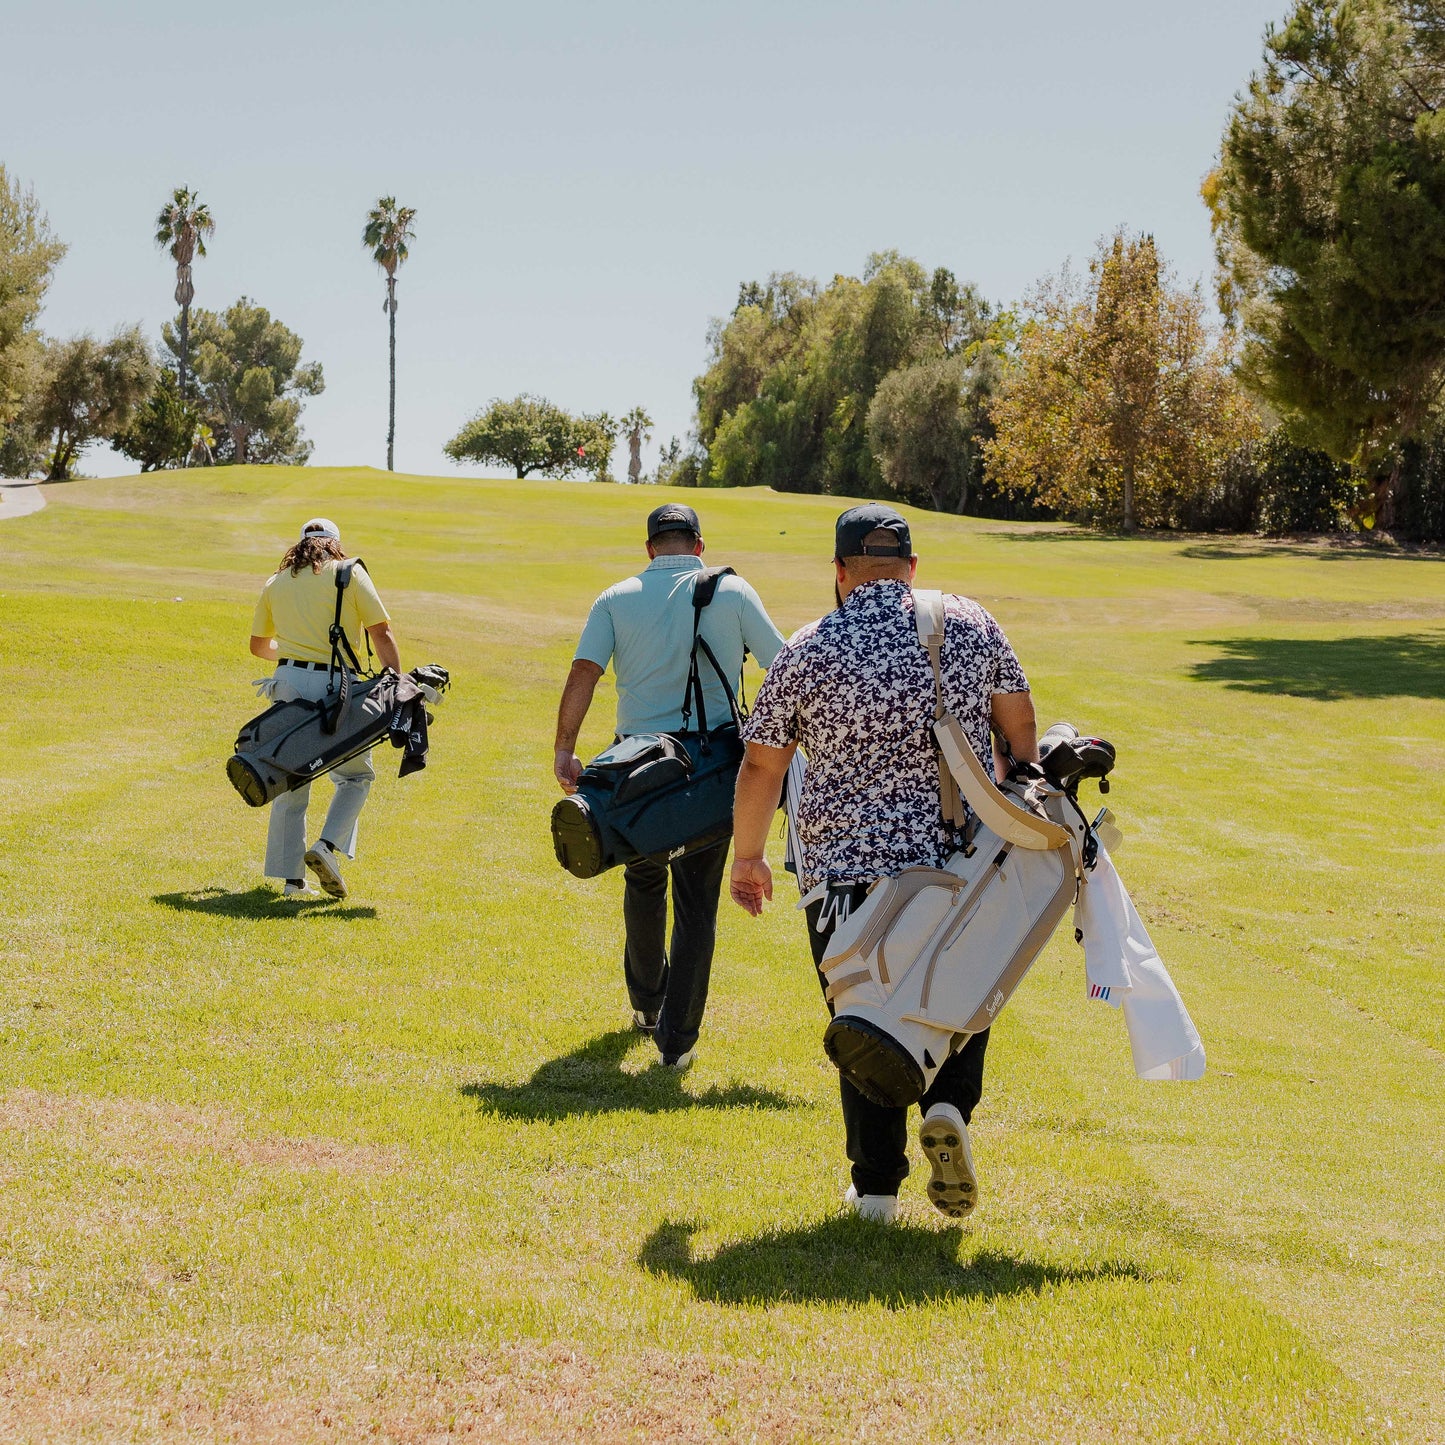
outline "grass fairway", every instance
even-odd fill
[[[548,834],[551,715],[577,630],[596,590],[639,567],[641,519],[658,495],[607,486],[395,478],[371,470],[222,470],[51,487],[45,511],[0,525],[0,1438],[60,1439],[773,1441],[777,1440],[1445,1440],[1445,561],[1228,541],[1115,539],[917,514],[923,581],[976,595],[1000,617],[1026,664],[1044,723],[1065,717],[1117,741],[1121,867],[1206,1040],[1211,1073],[1195,1086],[1137,1083],[1119,1015],[1084,998],[1081,954],[1065,933],[1054,941],[996,1028],[975,1136],[983,1202],[965,1228],[950,1225],[908,1180],[902,1226],[887,1233],[839,1214],[846,1179],[834,1074],[819,1048],[824,1016],[789,891],[760,923],[726,904],[699,1064],[665,1079],[625,1024],[618,876],[580,884],[557,869]],[[236,727],[254,712],[246,640],[253,597],[301,520],[334,516],[392,608],[406,664],[435,659],[454,671],[427,772],[401,782],[382,753],[345,905],[285,904],[259,878],[265,818],[242,805],[222,773]],[[696,493],[711,550],[754,582],[785,632],[829,607],[832,499]],[[610,735],[610,677],[582,742],[591,753]]]

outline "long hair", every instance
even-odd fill
[[[288,569],[294,577],[302,568],[309,566],[313,572],[319,572],[326,560],[344,560],[346,556],[338,540],[320,535],[311,535],[305,537],[289,548],[283,557],[277,572]]]

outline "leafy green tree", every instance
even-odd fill
[[[320,363],[301,364],[302,339],[260,306],[243,297],[221,314],[199,309],[194,316],[195,370],[201,416],[217,435],[216,461],[236,463],[302,464],[310,457],[311,445],[301,434],[300,420],[305,398],[318,395],[325,389]],[[179,359],[183,344],[176,328],[167,322],[162,334],[166,347]]]
[[[889,252],[870,257],[863,279],[837,276],[821,294],[808,282],[796,288],[794,305],[743,306],[728,324],[714,329],[710,369],[696,381],[700,441],[708,453],[703,480],[712,485],[766,485],[787,491],[878,494],[886,490],[868,441],[867,412],[878,385],[889,372],[926,355],[931,342],[923,324],[930,277],[916,263]]]
[[[46,437],[49,454],[48,480],[69,480],[82,449],[94,441],[112,439],[126,429],[155,384],[155,362],[138,326],[118,331],[104,344],[87,335],[47,344],[39,382],[27,415],[38,433]]]
[[[999,327],[974,336],[963,350],[892,371],[879,385],[868,412],[868,432],[873,454],[888,488],[903,499],[922,506],[962,513],[983,476],[983,449],[994,433],[988,409],[1007,365],[1008,324],[1013,318],[1004,316]],[[987,327],[990,315],[987,306],[978,308],[967,320],[969,331],[960,330],[960,339],[976,327]]]
[[[35,382],[43,348],[37,322],[52,272],[67,248],[55,239],[33,193],[11,178],[0,164],[0,445],[4,454],[0,474],[29,474],[34,442],[33,432],[18,433],[7,445],[7,429],[18,421]]]
[[[984,447],[990,475],[1011,491],[1032,494],[1072,514],[1134,530],[1139,525],[1168,525],[1178,496],[1207,487],[1228,456],[1259,433],[1258,418],[1232,375],[1227,340],[1206,327],[1199,288],[1181,289],[1164,272],[1152,238],[1120,232],[1101,242],[1082,290],[1067,271],[1038,287],[1019,345],[1018,364],[1007,372],[990,411],[996,434]]]
[[[560,478],[583,472],[605,480],[616,433],[616,423],[605,413],[575,416],[542,397],[524,394],[510,400],[495,400],[471,419],[443,449],[456,463],[499,464],[513,468],[518,479],[537,473]]]
[[[619,425],[622,436],[627,440],[629,448],[628,481],[635,485],[640,481],[642,469],[641,450],[643,443],[651,438],[654,422],[644,408],[639,406],[633,408],[622,417]]]
[[[196,256],[206,257],[205,238],[214,233],[215,224],[207,206],[189,186],[176,189],[157,217],[155,239],[157,246],[169,251],[176,265],[177,281],[173,299],[180,306],[179,341],[179,395],[183,401],[188,395],[189,336],[190,308],[195,296],[191,267]]]
[[[387,470],[394,470],[395,408],[396,392],[396,274],[398,267],[409,258],[409,242],[414,239],[413,221],[417,211],[413,208],[398,206],[394,196],[380,198],[368,214],[362,242],[385,274],[387,295],[383,308],[389,320],[389,402],[387,446]]]
[[[1429,427],[1445,389],[1445,309],[1440,304],[1440,277],[1445,268],[1445,15],[1438,0],[1296,0],[1285,22],[1267,32],[1263,62],[1229,116],[1218,166],[1203,185],[1214,226],[1223,304],[1242,335],[1241,374],[1304,442],[1381,479],[1381,520],[1388,525],[1400,474],[1401,444]]]
[[[137,462],[143,472],[184,465],[190,457],[201,421],[199,409],[180,398],[177,374],[166,368],[160,370],[149,396],[137,410],[128,427],[116,435],[111,445],[118,451]]]
[[[869,255],[861,278],[836,276],[826,288],[787,272],[741,286],[732,316],[709,329],[709,368],[694,382],[703,483],[729,485],[765,484],[781,490],[872,495],[907,494],[926,505],[936,491],[950,507],[963,504],[979,475],[978,444],[988,420],[983,402],[1004,351],[972,352],[992,333],[996,317],[974,287],[960,284],[946,267],[930,272],[894,250]],[[938,471],[946,447],[937,429],[948,415],[947,435],[969,438],[963,470]],[[893,382],[872,429],[873,403],[887,378],[922,367],[905,382]],[[946,404],[939,361],[960,359],[951,371],[956,395]],[[922,463],[931,446],[935,460]]]

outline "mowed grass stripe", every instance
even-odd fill
[[[833,1074],[817,1046],[824,1017],[788,897],[759,925],[726,910],[701,1063],[683,1080],[663,1080],[624,1026],[616,878],[581,885],[557,870],[545,829],[551,715],[575,630],[595,590],[638,566],[637,520],[659,496],[580,486],[256,470],[56,487],[47,511],[7,527],[0,582],[6,629],[38,644],[0,659],[11,706],[0,712],[5,1169],[0,1199],[11,1433],[158,1434],[169,1416],[240,1438],[345,1438],[373,1425],[401,1439],[460,1422],[498,1438],[524,1438],[554,1411],[591,1439],[906,1438],[1344,1439],[1441,1434],[1440,1204],[1438,956],[1418,948],[1438,919],[1441,706],[1429,640],[1430,564],[1185,541],[1123,542],[921,515],[915,532],[931,580],[982,596],[1011,630],[1049,719],[1066,715],[1121,744],[1117,808],[1129,841],[1120,861],[1211,1047],[1211,1078],[1181,1089],[1135,1082],[1118,1017],[1084,999],[1077,949],[1057,939],[997,1030],[977,1134],[986,1199],[968,1229],[951,1228],[905,1185],[907,1229],[885,1237],[836,1215],[845,1180]],[[259,668],[242,650],[255,588],[300,518],[331,514],[378,575],[411,662],[434,655],[459,677],[435,730],[433,768],[401,784],[385,751],[343,909],[273,904],[256,889],[264,819],[231,795],[220,768]],[[831,499],[702,493],[712,562],[740,559],[786,631],[827,607]],[[1368,612],[1306,623],[1298,611],[1344,600]],[[26,703],[44,649],[43,730]],[[584,746],[606,740],[609,700],[600,698]],[[171,703],[177,673],[193,680],[193,707]],[[1359,648],[1386,638],[1380,669]]]

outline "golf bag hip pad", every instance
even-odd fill
[[[582,772],[575,793],[555,804],[551,821],[554,850],[560,864],[577,877],[586,878],[644,857],[669,862],[731,837],[733,795],[744,748],[737,728],[728,726],[703,734],[641,734],[625,738],[593,760]]]

